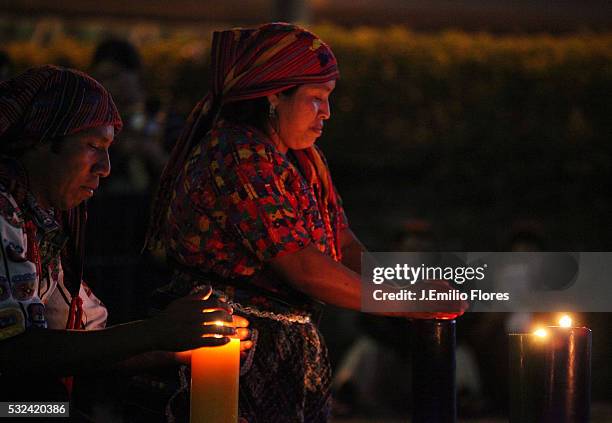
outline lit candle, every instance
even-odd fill
[[[200,348],[193,351],[191,359],[191,412],[190,419],[191,423],[235,423],[238,419],[238,400],[240,353],[240,339],[231,338],[229,343],[222,346]],[[221,326],[223,323],[217,322]]]
[[[531,422],[578,423],[590,421],[590,373],[591,351],[591,330],[585,327],[572,327],[571,319],[565,315],[560,321],[558,326],[547,327],[528,334],[510,334],[510,367],[510,422],[526,423]]]

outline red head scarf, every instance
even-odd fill
[[[337,79],[339,74],[336,58],[328,46],[312,33],[295,25],[283,23],[270,23],[255,29],[237,29],[218,32],[214,32],[211,53],[211,66],[212,78],[210,91],[194,108],[164,170],[152,216],[151,225],[146,243],[150,245],[158,241],[159,233],[167,214],[174,184],[191,150],[213,126],[222,105],[233,102],[257,98],[277,93],[297,85],[323,83]],[[317,177],[325,192],[325,204],[336,199],[329,196],[329,177],[315,147],[301,151],[308,153],[302,159],[312,162],[317,171]]]
[[[116,133],[122,129],[122,121],[110,95],[96,80],[81,72],[49,65],[29,69],[18,76],[0,83],[0,152],[7,153],[16,150],[24,150],[37,143],[57,137],[72,135],[80,131],[104,125],[113,125]]]

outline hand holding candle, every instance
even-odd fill
[[[240,340],[240,358],[242,359],[246,357],[247,352],[253,345],[251,338],[252,332],[248,329],[249,321],[243,317],[234,314],[232,317],[232,321],[231,326],[236,327],[236,334],[231,338],[235,337]],[[191,365],[191,358],[193,350],[189,350],[187,351],[176,352],[174,356],[177,362],[184,365]]]
[[[154,349],[169,351],[182,351],[207,346],[223,345],[229,342],[229,336],[236,335],[236,329],[230,326],[210,324],[218,321],[223,322],[232,322],[231,309],[227,303],[216,297],[211,296],[211,291],[209,287],[203,294],[194,295],[178,299],[173,302],[163,311],[148,321],[144,322],[148,330],[146,332]]]
[[[228,325],[241,325],[240,333],[233,337],[227,345],[201,348],[192,351],[191,362],[191,403],[190,418],[191,423],[224,423],[237,422],[238,416],[238,392],[241,344],[239,337],[246,338],[249,334],[246,319],[235,316],[231,323],[221,321],[209,322],[206,326],[224,327]],[[205,310],[204,314],[210,313]]]

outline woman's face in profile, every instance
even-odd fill
[[[279,150],[284,153],[289,149],[298,150],[307,148],[313,145],[317,138],[323,134],[324,121],[330,118],[329,96],[335,87],[337,81],[333,80],[325,83],[300,85],[291,95],[277,94],[269,97],[269,101],[275,106],[278,119],[277,129],[280,140]]]

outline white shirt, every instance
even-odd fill
[[[41,257],[41,260],[47,263],[42,275],[38,275],[36,263],[28,260],[28,237],[25,228],[25,216],[13,197],[4,187],[0,184],[0,235],[2,239],[0,251],[0,340],[9,338],[23,332],[27,327],[40,327],[54,329],[65,329],[72,297],[64,284],[64,274],[61,264],[59,249],[54,252],[52,257]],[[83,327],[88,330],[102,328],[106,325],[107,309],[83,282],[78,293],[83,305]],[[32,208],[37,215],[35,221],[39,233],[48,230],[59,230],[59,226],[52,216],[39,208]]]

